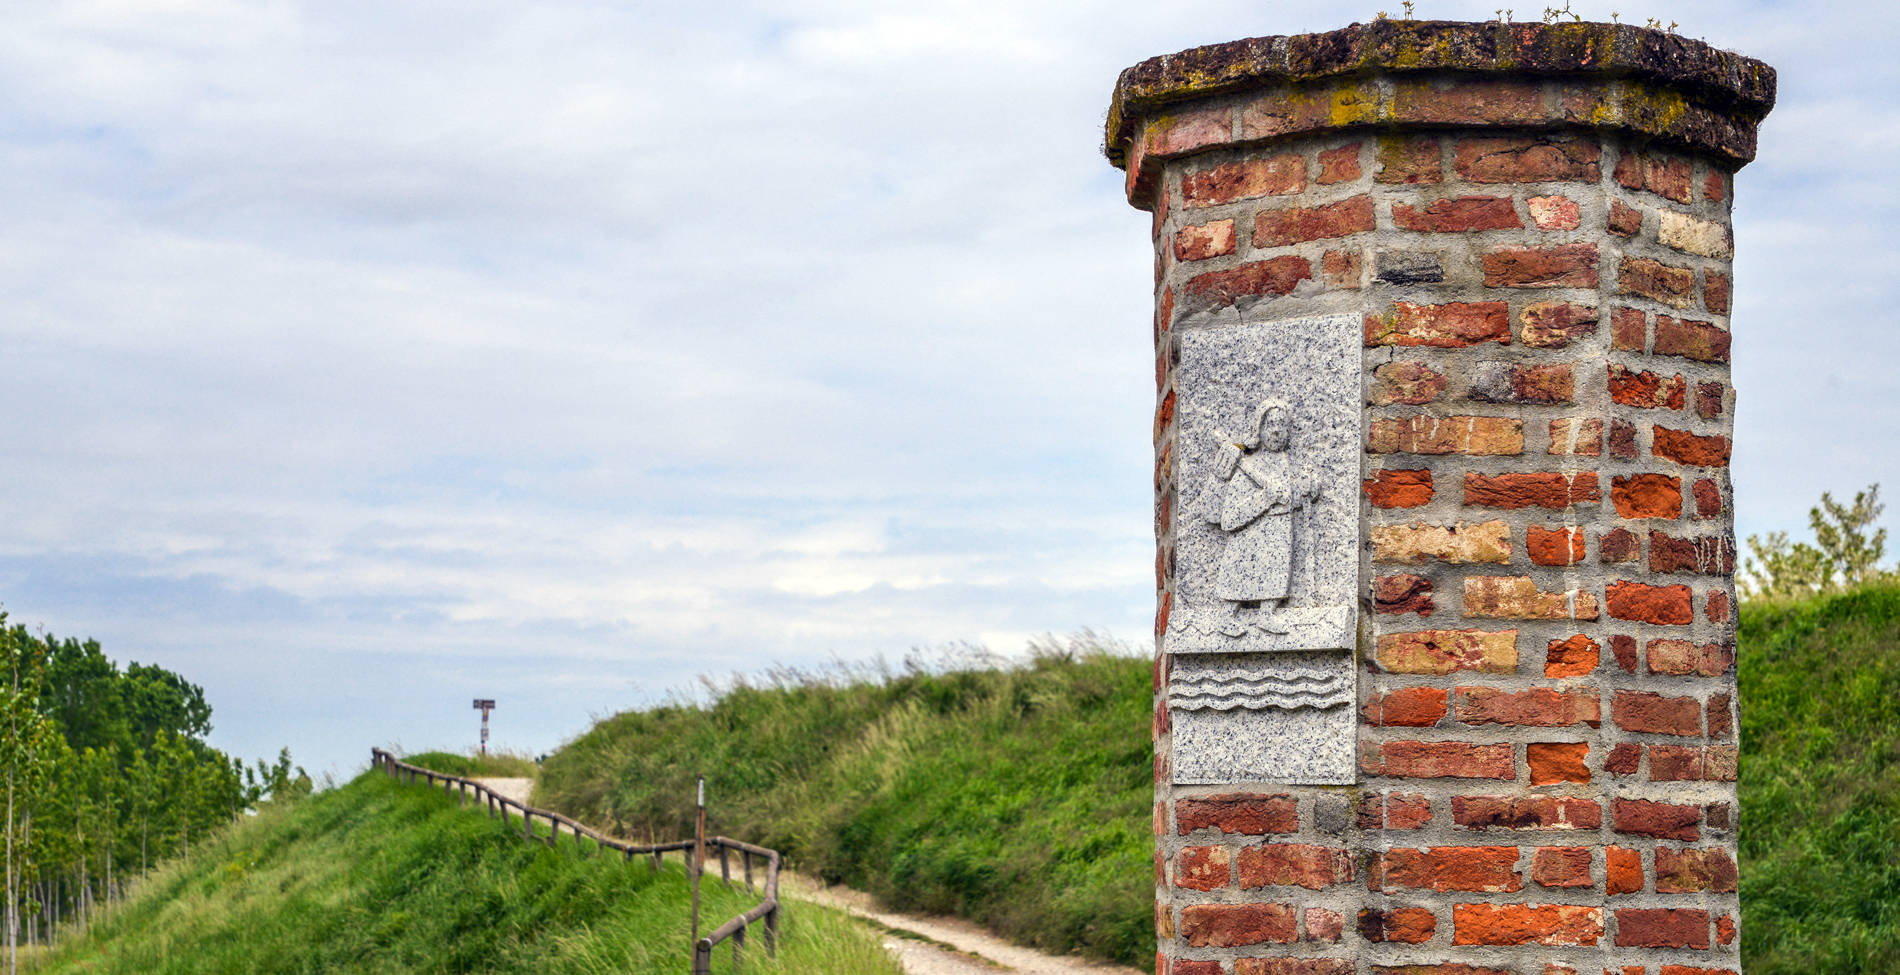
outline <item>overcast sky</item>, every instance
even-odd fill
[[[219,746],[253,757],[286,745],[313,770],[358,768],[372,745],[472,746],[472,696],[497,697],[496,743],[543,752],[608,713],[691,688],[695,677],[969,642],[1015,653],[1035,634],[1091,627],[1140,644],[1151,615],[1149,220],[1127,206],[1098,141],[1116,72],[1147,56],[1239,37],[1330,29],[1377,12],[1329,3],[1187,2],[732,3],[13,0],[0,15],[0,364],[1,603],[17,622],[101,640],[110,656],[171,666],[207,688]],[[1736,189],[1736,491],[1741,535],[1802,524],[1822,489],[1843,493],[1896,475],[1895,170],[1900,144],[1894,5],[1720,3],[1623,8],[1778,67],[1781,98]],[[1418,17],[1488,18],[1496,4],[1419,2]]]

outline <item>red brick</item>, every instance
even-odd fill
[[[1363,269],[1361,253],[1358,249],[1327,250],[1322,256],[1321,271],[1321,281],[1328,289],[1356,289],[1362,287]]]
[[[1222,964],[1216,961],[1189,960],[1184,959],[1174,961],[1169,975],[1225,975]]]
[[[1374,420],[1368,428],[1368,451],[1372,453],[1407,453],[1431,455],[1458,454],[1493,456],[1521,454],[1523,447],[1522,420],[1515,418],[1480,416],[1420,416],[1401,419]]]
[[[1708,911],[1697,909],[1650,909],[1622,908],[1615,911],[1617,930],[1615,944],[1620,947],[1691,948],[1706,950],[1710,942],[1709,932],[1710,918]]]
[[[1555,946],[1596,945],[1603,932],[1602,908],[1567,905],[1491,904],[1458,904],[1453,907],[1454,945],[1513,945],[1536,944]]]
[[[1600,178],[1600,149],[1596,143],[1585,141],[1561,141],[1529,137],[1465,139],[1456,145],[1453,167],[1466,180],[1479,183],[1571,181],[1593,183]]]
[[[1649,747],[1650,763],[1650,782],[1695,781],[1735,781],[1737,769],[1737,752],[1735,746],[1683,746],[1653,745]]]
[[[1522,878],[1516,868],[1519,852],[1516,846],[1461,847],[1449,846],[1426,849],[1395,849],[1373,856],[1368,862],[1367,886],[1369,890],[1389,892],[1406,888],[1438,891],[1487,892],[1515,892],[1522,889]]]
[[[1675,519],[1681,515],[1682,507],[1681,481],[1677,477],[1652,473],[1612,477],[1611,498],[1620,517],[1632,519],[1658,518]]]
[[[1180,935],[1191,947],[1229,947],[1268,943],[1289,943],[1295,940],[1297,933],[1296,915],[1293,908],[1284,904],[1194,904],[1181,909]]]
[[[1340,940],[1343,932],[1344,917],[1340,912],[1316,907],[1309,907],[1304,910],[1305,927],[1306,931],[1304,940],[1319,942],[1335,943]]]
[[[1371,405],[1380,406],[1396,404],[1421,405],[1430,402],[1443,393],[1449,383],[1446,377],[1423,363],[1401,361],[1385,363],[1375,368],[1370,398]]]
[[[1447,690],[1440,688],[1416,687],[1377,693],[1371,697],[1363,707],[1363,713],[1368,725],[1390,727],[1428,727],[1437,724],[1447,712]]]
[[[1653,353],[1657,355],[1674,355],[1701,362],[1726,363],[1730,361],[1731,334],[1707,322],[1675,318],[1667,315],[1656,315],[1656,334]]]
[[[1423,617],[1435,611],[1432,581],[1423,577],[1410,574],[1377,577],[1374,582],[1374,604],[1376,612],[1383,614],[1416,613]]]
[[[1613,829],[1619,833],[1692,842],[1700,840],[1701,808],[1691,805],[1678,805],[1647,800],[1615,799],[1613,803]]]
[[[1284,246],[1312,240],[1336,238],[1376,229],[1372,203],[1370,196],[1362,195],[1333,203],[1317,206],[1292,206],[1257,212],[1252,240],[1255,247]]]
[[[1728,538],[1719,536],[1705,536],[1681,539],[1653,529],[1649,534],[1649,568],[1652,573],[1694,573],[1728,575],[1733,574],[1735,554],[1733,543]]]
[[[1377,152],[1379,167],[1374,178],[1376,182],[1388,184],[1435,184],[1442,181],[1441,146],[1437,140],[1387,136],[1379,140]]]
[[[1531,82],[1488,78],[1449,82],[1434,80],[1402,80],[1395,83],[1392,98],[1392,114],[1396,120],[1408,123],[1448,124],[1535,124],[1545,121],[1542,88]]]
[[[1358,929],[1361,937],[1370,942],[1389,942],[1419,944],[1430,940],[1435,930],[1436,919],[1431,911],[1421,908],[1399,908],[1388,910],[1363,908],[1358,915]]]
[[[1191,846],[1181,850],[1176,858],[1175,877],[1175,886],[1183,888],[1208,891],[1225,887],[1230,883],[1232,854],[1227,847],[1211,846]]]
[[[1666,265],[1653,259],[1624,256],[1618,266],[1617,293],[1639,295],[1679,308],[1690,308],[1697,305],[1694,269]]]
[[[1646,646],[1647,663],[1651,672],[1679,676],[1695,675],[1713,677],[1728,674],[1734,663],[1734,652],[1730,647],[1712,643],[1698,646],[1691,641],[1675,639],[1651,639]]]
[[[1582,562],[1587,554],[1584,529],[1567,527],[1551,529],[1538,525],[1531,525],[1527,527],[1526,552],[1534,564],[1548,566],[1567,566]]]
[[[1577,229],[1581,220],[1580,207],[1576,202],[1563,196],[1532,196],[1526,200],[1526,206],[1537,229],[1552,231]]]
[[[1611,618],[1664,625],[1686,625],[1693,622],[1692,595],[1689,587],[1685,585],[1654,586],[1628,581],[1620,581],[1610,584],[1605,593]]]
[[[1225,833],[1247,835],[1262,835],[1297,832],[1298,828],[1297,802],[1288,795],[1222,794],[1197,798],[1182,798],[1175,802],[1175,816],[1179,833],[1185,835],[1197,829],[1212,828]]]
[[[1512,779],[1517,777],[1513,747],[1509,744],[1487,745],[1453,742],[1390,741],[1382,743],[1362,743],[1361,769],[1369,775],[1424,778]]]
[[[1380,508],[1407,508],[1420,506],[1431,502],[1434,493],[1431,470],[1378,470],[1372,478],[1363,481],[1363,488],[1372,506]]]
[[[1658,971],[1658,975],[1738,975],[1733,969],[1723,969],[1677,965],[1662,965]]]
[[[1494,829],[1525,830],[1593,830],[1601,827],[1602,809],[1594,800],[1551,796],[1459,796],[1453,798],[1453,821],[1459,827],[1479,831]]]
[[[1580,243],[1540,247],[1499,247],[1485,252],[1481,258],[1485,287],[1535,288],[1554,287],[1595,287],[1598,282],[1598,250],[1595,244]]]
[[[1636,640],[1628,635],[1619,634],[1612,636],[1611,641],[1612,652],[1620,668],[1629,673],[1635,673],[1638,659]]]
[[[1635,428],[1631,423],[1620,420],[1613,420],[1608,441],[1610,457],[1620,459],[1635,460],[1639,454],[1635,441]]]
[[[1532,506],[1560,510],[1576,504],[1601,500],[1598,474],[1593,471],[1566,473],[1557,472],[1486,475],[1475,472],[1466,472],[1464,504],[1471,506],[1519,509]]]
[[[1576,340],[1595,335],[1599,329],[1600,313],[1596,307],[1568,302],[1556,301],[1536,303],[1526,306],[1520,315],[1520,338],[1525,345],[1538,348],[1561,348]]]
[[[1614,846],[1609,846],[1606,851],[1606,895],[1614,896],[1644,892],[1645,881],[1641,851]]]
[[[1533,786],[1561,783],[1589,783],[1591,775],[1586,764],[1589,748],[1588,743],[1532,743],[1527,746],[1527,762]]]
[[[1619,237],[1630,237],[1640,232],[1642,221],[1642,212],[1619,201],[1612,200],[1606,224],[1607,231]]]
[[[1639,768],[1642,750],[1640,745],[1626,742],[1614,745],[1605,761],[1605,770],[1619,777],[1634,774]]]
[[[1394,225],[1401,229],[1420,232],[1453,233],[1507,229],[1520,229],[1522,225],[1510,197],[1469,196],[1440,199],[1421,207],[1395,201],[1392,209]]]
[[[1354,975],[1354,963],[1351,959],[1280,957],[1276,958],[1242,958],[1234,961],[1234,975]]]
[[[1719,944],[1726,946],[1733,942],[1736,934],[1736,927],[1733,918],[1727,914],[1717,918],[1716,925],[1717,940]],[[1724,972],[1719,975],[1736,975],[1732,972]]]
[[[1704,419],[1712,419],[1723,416],[1726,385],[1720,382],[1699,382],[1696,387],[1695,410],[1697,416]]]
[[[1595,690],[1560,691],[1544,688],[1511,691],[1489,687],[1458,687],[1454,714],[1458,721],[1468,724],[1497,724],[1510,726],[1563,727],[1581,724],[1595,727],[1600,724],[1600,703]]]
[[[1594,595],[1581,590],[1541,591],[1530,576],[1467,576],[1464,580],[1463,615],[1468,618],[1490,618],[1540,620],[1567,619],[1597,619],[1601,609]]]
[[[1617,726],[1625,731],[1690,736],[1699,736],[1702,732],[1702,704],[1696,697],[1668,697],[1652,692],[1620,690],[1615,693],[1612,703],[1612,718]]]
[[[1724,802],[1720,803],[1711,803],[1705,806],[1705,824],[1709,829],[1719,831],[1727,831],[1732,829],[1734,825],[1732,804]]]
[[[1646,370],[1638,372],[1617,364],[1607,366],[1609,392],[1612,400],[1618,404],[1648,409],[1663,408],[1680,411],[1686,401],[1687,381],[1679,374],[1667,377]]]
[[[1546,847],[1535,850],[1532,860],[1532,878],[1537,884],[1547,887],[1564,888],[1593,887],[1592,864],[1593,851],[1591,847]]]
[[[1709,313],[1726,316],[1730,311],[1731,285],[1729,275],[1711,270],[1704,273],[1703,306]]]
[[[1703,196],[1705,200],[1720,202],[1726,197],[1726,177],[1720,171],[1712,170],[1705,175],[1703,187]]]
[[[1558,678],[1581,676],[1593,672],[1600,662],[1600,645],[1584,634],[1577,634],[1561,641],[1553,640],[1548,643],[1544,673],[1547,678]]]
[[[1732,617],[1730,599],[1729,594],[1723,591],[1712,591],[1707,594],[1705,605],[1705,618],[1711,623],[1725,623],[1730,621]]]
[[[1314,891],[1353,880],[1352,858],[1347,850],[1306,844],[1266,844],[1258,847],[1244,847],[1238,852],[1237,863],[1238,886],[1248,889],[1270,886],[1300,886]]]
[[[1612,345],[1616,350],[1642,352],[1647,350],[1647,318],[1645,313],[1637,308],[1617,307],[1612,310]]]
[[[1234,223],[1231,218],[1200,225],[1190,225],[1177,230],[1173,236],[1173,256],[1178,261],[1196,261],[1233,253],[1236,242]]]
[[[1634,533],[1626,529],[1618,528],[1602,535],[1599,540],[1599,560],[1606,564],[1628,563],[1640,560],[1641,556],[1640,538]]]
[[[1372,970],[1375,975],[1518,975],[1515,971],[1447,962],[1432,964],[1413,964],[1393,966],[1377,965]]]
[[[1700,518],[1712,518],[1720,515],[1722,508],[1720,491],[1715,481],[1705,478],[1696,481],[1691,489],[1695,507],[1695,517]]]
[[[1716,694],[1709,698],[1705,707],[1708,736],[1712,738],[1723,738],[1732,735],[1734,730],[1734,723],[1731,697],[1725,694]]]
[[[1602,420],[1598,418],[1561,418],[1549,421],[1550,445],[1546,452],[1552,455],[1587,456],[1600,456],[1602,448]]]
[[[1517,664],[1516,630],[1494,631],[1468,630],[1427,630],[1414,632],[1381,634],[1376,643],[1375,658],[1379,667],[1390,673],[1443,675],[1464,670],[1492,673],[1514,673]]]
[[[1469,399],[1480,401],[1541,405],[1566,404],[1574,401],[1574,384],[1573,367],[1567,363],[1517,364],[1493,362],[1475,364],[1470,373]]]
[[[1146,129],[1143,149],[1146,154],[1167,155],[1182,154],[1205,148],[1230,142],[1232,138],[1232,109],[1222,107],[1155,116],[1150,119]]]
[[[1359,798],[1357,809],[1357,821],[1359,828],[1369,830],[1409,830],[1421,828],[1429,824],[1432,814],[1430,800],[1423,795],[1403,793],[1366,793]]]
[[[1730,442],[1727,437],[1718,435],[1705,436],[1659,426],[1654,427],[1652,452],[1655,456],[1689,466],[1724,467],[1729,464]]]
[[[1233,304],[1242,297],[1269,295],[1276,296],[1289,294],[1302,281],[1312,278],[1311,264],[1306,258],[1288,255],[1241,265],[1232,269],[1201,274],[1189,280],[1182,291],[1184,299],[1199,307],[1219,307]]]
[[[1405,346],[1464,347],[1487,342],[1509,344],[1510,336],[1508,304],[1501,302],[1453,303],[1430,305],[1396,302],[1390,316],[1368,315],[1365,320],[1365,345],[1370,346]]]
[[[1320,171],[1316,181],[1319,185],[1328,185],[1356,180],[1362,177],[1360,158],[1362,143],[1356,142],[1335,149],[1319,151],[1317,161]]]
[[[1185,175],[1182,182],[1182,194],[1185,204],[1191,207],[1217,205],[1256,197],[1288,195],[1300,192],[1305,188],[1306,161],[1301,153],[1286,153],[1262,159],[1253,159],[1225,164]]]
[[[1686,159],[1635,153],[1626,151],[1618,160],[1613,173],[1619,184],[1633,190],[1644,190],[1686,204],[1692,200],[1691,165]]]

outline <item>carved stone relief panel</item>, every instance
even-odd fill
[[[1355,675],[1361,431],[1360,326],[1356,316],[1334,315],[1185,332],[1179,335],[1177,465],[1175,596],[1164,646],[1174,659],[1168,699],[1174,728],[1174,781],[1183,784],[1247,782],[1330,783],[1353,781]]]

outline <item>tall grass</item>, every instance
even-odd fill
[[[558,849],[522,842],[518,829],[489,819],[476,807],[461,810],[451,796],[367,772],[349,784],[293,805],[268,809],[150,876],[129,901],[37,961],[32,971],[49,973],[154,973],[301,972],[680,973],[689,965],[689,881],[677,861],[657,873],[610,855],[581,857],[568,840]],[[898,975],[899,970],[866,928],[835,913],[797,902],[786,907],[778,957],[769,961],[755,937],[746,960],[746,972]],[[710,880],[704,884],[703,931],[757,903],[757,897]],[[730,970],[724,945],[715,956],[715,971]]]
[[[537,762],[527,754],[496,750],[484,755],[432,751],[401,757],[403,761],[449,775],[480,778],[494,777],[509,778],[533,778],[538,772]]]

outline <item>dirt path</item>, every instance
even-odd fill
[[[474,780],[500,795],[518,802],[526,803],[535,781],[531,778],[479,778]]]

